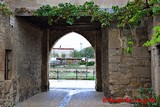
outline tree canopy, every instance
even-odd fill
[[[75,50],[73,51],[72,56],[73,57],[82,58],[83,57],[90,58],[94,58],[95,57],[94,52],[94,51],[93,47],[87,47],[79,51]]]

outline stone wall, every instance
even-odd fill
[[[43,33],[42,33],[41,29],[40,29],[29,23],[20,18],[15,18],[15,25],[12,29],[11,27],[11,36],[15,37],[14,38],[13,41],[14,45],[13,49],[14,53],[13,52],[14,64],[15,77],[17,80],[17,102],[22,101],[32,96],[37,93],[41,92],[41,67],[42,61],[41,42],[41,38]]]
[[[35,1],[31,0],[26,0],[28,1],[24,0],[15,0],[15,7],[18,8],[24,7],[34,9],[39,7],[43,5],[49,4],[50,5],[57,5],[61,3],[69,3],[67,2],[74,4],[82,4],[87,1],[92,1],[90,0],[64,0],[66,1],[62,0],[33,0]],[[126,4],[128,0],[91,0],[95,2],[95,4],[96,4],[103,8],[111,8],[111,6],[116,5],[122,6],[126,5]]]
[[[0,106],[3,107],[11,107],[17,103],[22,101],[30,97],[39,92],[41,92],[41,65],[42,61],[41,56],[42,58],[41,47],[41,43],[42,31],[41,31],[33,25],[21,19],[17,18],[14,17],[14,26],[11,26],[10,23],[9,17],[3,14],[0,14]],[[4,77],[5,73],[5,49],[7,49],[12,50],[11,55],[11,70],[12,74],[10,79],[5,81]]]
[[[127,95],[129,96],[133,96],[137,94],[137,89],[141,87],[143,87],[147,88],[151,87],[151,57],[147,47],[144,47],[142,46],[148,38],[148,33],[147,22],[145,21],[142,25],[138,27],[131,31],[129,28],[126,28],[122,30],[116,28],[114,25],[109,28],[108,31],[108,37],[109,41],[108,48],[108,67],[109,72],[108,73],[109,77],[108,81],[109,87],[108,94],[109,92],[112,97],[122,97]],[[131,35],[131,33],[135,35],[133,39],[134,43],[134,45],[133,50],[131,54],[126,54],[125,51],[127,40],[127,36],[130,35]]]
[[[8,34],[9,34],[9,23],[8,25],[9,20],[8,16],[4,14],[1,13],[0,16],[0,106],[2,107],[6,107],[13,106],[15,104],[16,94],[17,93],[16,89],[17,83],[15,79],[14,78],[11,80],[4,80],[5,75],[4,71],[5,73],[5,49],[10,49],[9,46],[10,42],[9,42],[11,38],[10,38]],[[9,45],[6,45],[7,44]]]
[[[5,20],[7,19],[8,20],[7,16],[3,15],[5,14],[0,14],[0,20],[1,18],[0,23],[0,81],[3,81],[4,79],[4,70],[5,56],[5,38],[7,25]]]
[[[16,91],[17,87],[17,83],[15,79],[13,80],[0,81],[0,107],[13,107],[11,106],[15,105],[16,97],[17,93],[17,89]]]

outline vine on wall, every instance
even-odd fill
[[[67,23],[71,25],[78,19],[82,16],[90,16],[91,18],[91,22],[95,21],[99,21],[100,22],[102,26],[110,26],[110,23],[114,20],[118,21],[117,22],[117,27],[122,29],[126,26],[129,26],[131,30],[132,29],[133,29],[141,23],[145,18],[159,15],[160,13],[160,0],[145,0],[145,3],[144,0],[133,0],[135,1],[128,2],[126,6],[122,7],[114,6],[113,7],[112,6],[113,12],[108,12],[107,9],[101,9],[99,6],[95,5],[93,1],[87,2],[86,2],[82,5],[74,5],[70,3],[62,3],[57,6],[44,5],[32,13],[36,16],[47,16],[48,18],[48,22],[50,25],[54,22],[58,22],[61,18],[66,20],[66,24]],[[155,45],[158,44],[160,41],[160,25],[159,25],[154,28],[154,34],[152,38],[143,45],[145,46]],[[8,15],[14,14],[13,13],[5,4],[1,3],[0,4],[0,12],[2,12]],[[127,53],[131,53],[132,48],[133,46],[133,42],[131,43],[133,37],[128,37],[131,39],[128,39],[127,43],[128,47],[126,48],[127,52]],[[55,20],[52,19],[53,15],[59,17]],[[131,36],[135,36],[133,35],[128,35]]]
[[[8,7],[8,6],[2,3],[0,3],[0,12],[1,12],[8,15],[12,15],[13,13]]]
[[[62,3],[57,6],[55,6],[45,5],[36,10],[34,13],[35,16],[47,16],[48,18],[48,23],[51,24],[52,24],[53,21],[56,21],[52,19],[53,16],[57,16],[58,18],[56,19],[60,19],[61,18],[66,20],[66,24],[67,23],[72,25],[75,21],[76,20],[80,18],[82,16],[91,16],[91,22],[94,21],[98,21],[103,25],[108,26],[106,25],[110,25],[110,21],[112,20],[112,16],[114,16],[110,13],[105,11],[106,10],[101,10],[99,6],[95,5],[94,2],[90,1],[92,2],[86,2],[82,5],[74,5],[70,3],[64,3],[64,4]]]
[[[126,26],[130,26],[131,29],[133,29],[141,23],[145,18],[155,16],[160,14],[160,0],[146,0],[144,3],[144,0],[133,0],[135,1],[128,2],[126,6],[122,7],[114,6],[112,8],[114,12],[108,12],[107,9],[103,10],[98,6],[93,3],[95,2],[86,2],[82,5],[73,5],[70,3],[62,3],[57,6],[53,6],[45,5],[36,10],[34,13],[35,16],[47,16],[48,18],[48,23],[51,24],[54,22],[56,22],[61,18],[66,20],[66,23],[71,24],[71,25],[78,19],[82,16],[91,16],[91,22],[95,21],[99,21],[100,22],[102,26],[109,26],[112,21],[115,20],[117,21],[117,27],[122,29]],[[156,44],[160,42],[159,38],[160,33],[158,29],[160,28],[160,26],[156,26],[154,32],[155,30],[155,33],[152,39],[144,44],[145,46],[149,46],[153,44],[155,45]],[[130,37],[130,38],[127,44],[128,44],[127,51],[130,54],[133,46],[133,42],[131,42],[131,38],[133,38],[134,37]],[[53,15],[59,17],[55,20],[52,19]],[[130,35],[133,36],[135,35]]]

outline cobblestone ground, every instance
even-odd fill
[[[48,92],[46,92],[40,93],[17,105],[14,107],[133,107],[132,105],[124,103],[122,104],[114,104],[104,103],[102,102],[102,98],[104,97],[102,92],[97,92],[93,89],[53,89]]]

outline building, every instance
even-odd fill
[[[74,50],[74,48],[52,48],[51,54],[53,54],[53,57],[60,57],[71,58],[72,57],[72,53]]]

